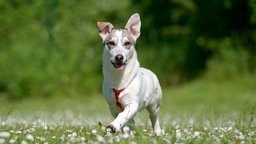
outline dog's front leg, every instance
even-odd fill
[[[114,121],[107,126],[107,129],[111,129],[109,130],[113,133],[117,131],[121,131],[121,129],[124,125],[126,123],[135,116],[138,111],[139,107],[138,103],[132,103],[127,105],[126,105],[123,112],[119,113],[117,117],[116,117]]]

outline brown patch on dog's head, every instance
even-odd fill
[[[115,37],[117,32],[121,32],[122,33],[119,38],[121,40],[122,44],[122,45],[127,46],[134,45],[136,43],[131,34],[125,29],[113,29],[106,37],[104,41],[104,44],[106,44],[110,42],[111,40],[112,42],[113,37]],[[116,42],[115,40],[114,42]]]
[[[132,44],[135,44],[135,41],[131,34],[127,31],[129,30],[123,29],[122,31],[122,35],[123,39],[125,37],[127,37],[128,41]]]
[[[121,29],[122,33],[123,31],[122,37],[127,37],[130,42],[134,44],[137,39],[140,35],[140,30],[141,24],[140,17],[138,13],[134,13],[129,19],[125,27],[125,29]],[[114,29],[114,27],[111,23],[107,22],[97,22],[97,24],[100,36],[102,37],[103,41],[107,41],[107,39],[106,38],[110,36],[111,38],[111,34],[114,34],[118,29]]]
[[[114,35],[117,30],[118,29],[112,29],[114,30],[110,31],[109,35],[105,38],[104,43],[106,43],[110,41]]]

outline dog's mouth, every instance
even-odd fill
[[[124,68],[126,64],[126,62],[119,61],[113,62],[111,60],[112,65],[113,63],[114,68],[118,69],[116,70],[120,70],[124,69]]]

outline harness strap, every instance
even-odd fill
[[[115,95],[116,105],[123,111],[124,110],[122,106],[119,102],[119,98],[120,94],[125,88],[118,90],[113,88],[112,90],[113,90]]]

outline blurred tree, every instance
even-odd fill
[[[142,34],[141,38],[145,46],[144,47],[145,50],[141,53],[146,53],[145,56],[151,55],[150,60],[146,61],[145,65],[152,68],[156,72],[157,72],[163,84],[166,85],[180,83],[180,81],[184,81],[185,77],[183,76],[182,71],[186,57],[186,52],[188,45],[188,41],[191,39],[190,36],[191,31],[190,26],[193,21],[196,10],[196,4],[191,0],[182,1],[174,0],[163,0],[155,1],[139,0],[135,0],[131,2],[141,14],[142,20]],[[151,54],[147,54],[151,48]]]
[[[96,24],[97,21],[108,21],[113,23],[116,28],[122,28],[131,14],[135,12],[139,12],[142,20],[142,34],[137,44],[137,48],[142,66],[148,67],[157,73],[163,86],[180,83],[192,78],[196,78],[200,74],[206,74],[210,77],[217,77],[226,79],[229,76],[234,77],[241,73],[255,72],[256,68],[256,5],[255,0],[214,0],[210,1],[200,0],[125,0],[121,1],[117,0],[88,0],[84,1],[80,0],[70,1],[46,0],[42,1],[30,0],[23,1],[13,0],[0,0],[0,94],[15,99],[19,99],[30,96],[49,96],[58,94],[72,96],[72,95],[87,94],[91,92],[99,92],[101,89],[102,74],[101,69],[101,57],[102,47]]]
[[[49,37],[49,41],[50,43],[54,42],[54,38],[52,32],[53,34],[53,28],[55,27],[56,23],[56,12],[58,4],[58,0],[44,0],[44,23],[46,27]]]
[[[213,39],[216,41],[227,37],[231,37],[231,41],[240,45],[241,46],[236,46],[229,49],[231,51],[237,51],[242,46],[247,51],[250,58],[255,60],[255,39],[252,38],[255,33],[255,28],[249,20],[256,16],[251,12],[255,10],[255,0],[228,0],[224,1],[220,0],[207,1],[203,0],[189,0],[185,1],[169,0],[149,1],[143,0],[134,0],[133,3],[142,14],[144,19],[146,19],[142,28],[144,33],[146,33],[146,41],[149,41],[155,43],[154,47],[163,47],[163,45],[169,47],[165,51],[168,55],[164,54],[160,56],[162,60],[166,56],[170,59],[164,61],[168,64],[161,63],[160,66],[169,64],[170,69],[167,68],[167,73],[173,68],[184,74],[188,78],[192,78],[205,71],[207,67],[207,63],[210,59],[218,57],[219,51],[222,47],[209,48]],[[170,60],[177,64],[170,65]],[[172,56],[183,57],[179,59]],[[253,67],[256,65],[254,64],[247,67]],[[175,47],[178,50],[174,51]],[[177,56],[172,53],[175,52]],[[154,52],[158,54],[160,52]]]
[[[199,37],[203,37],[204,39],[213,38],[221,38],[228,37],[237,32],[240,36],[246,30],[250,29],[249,20],[249,9],[247,3],[247,1],[243,0],[229,0],[225,1],[217,0],[211,1],[197,0],[194,1],[197,6],[197,10],[194,16],[194,20],[191,26],[192,33],[191,34],[191,40],[189,41],[189,45],[186,53],[185,70],[190,76],[196,74],[197,72],[205,69],[206,63],[209,57],[214,51],[208,49],[205,45],[199,46],[196,42]]]
[[[10,0],[2,0],[0,3],[0,96],[5,95],[13,99],[20,99],[31,96],[49,96],[59,94],[63,94],[68,96],[77,95],[84,93],[96,92],[100,91],[102,78],[101,69],[101,55],[102,47],[96,24],[97,20],[110,20],[116,22],[124,17],[128,17],[128,12],[120,13],[129,7],[129,1],[127,0],[121,2],[117,0],[91,1],[93,0],[83,1],[64,1],[52,0],[38,1],[30,0],[24,1]]]

